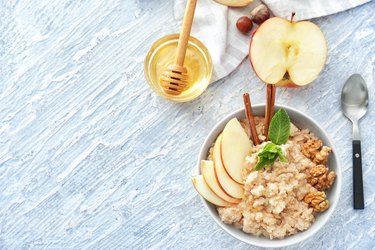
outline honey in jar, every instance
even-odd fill
[[[145,65],[145,74],[147,81],[150,86],[158,95],[170,100],[180,102],[185,102],[193,100],[202,94],[207,87],[209,85],[212,73],[212,64],[210,55],[206,47],[197,39],[191,36],[189,40],[184,63],[184,67],[186,67],[188,76],[188,85],[186,89],[178,95],[169,95],[163,92],[163,88],[160,84],[160,77],[162,73],[169,65],[174,63],[178,42],[179,34],[171,34],[173,35],[168,35],[156,41],[152,46],[146,56]]]

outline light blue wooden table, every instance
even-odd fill
[[[143,74],[143,59],[153,40],[179,30],[173,18],[173,1],[114,1],[35,1],[31,3],[3,0],[0,6],[0,249],[7,249],[196,249],[253,249],[223,232],[208,215],[192,185],[190,178],[201,143],[215,123],[232,111],[242,106],[242,93],[251,90],[253,103],[263,103],[265,91],[255,76],[247,59],[229,76],[215,83],[197,100],[183,104],[171,103],[155,96],[146,83]],[[343,169],[343,188],[338,208],[324,229],[312,238],[293,248],[298,249],[375,249],[375,118],[374,114],[375,42],[375,2],[339,14],[313,20],[322,28],[328,41],[329,55],[327,65],[317,81],[305,88],[278,91],[277,103],[295,107],[313,117],[328,131],[336,145]],[[371,100],[369,112],[360,124],[362,135],[365,199],[366,210],[356,211],[352,210],[351,125],[340,112],[340,91],[345,81],[353,72],[362,74],[368,85]]]

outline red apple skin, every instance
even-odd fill
[[[240,199],[239,197],[235,197],[231,195],[224,189],[219,180],[219,178],[217,174],[216,167],[216,165],[214,165],[215,173],[215,177],[217,181],[219,186],[224,193],[230,197],[234,199]]]
[[[276,82],[276,87],[281,88],[300,88],[305,86],[301,86],[297,85],[294,83],[289,79],[285,79],[283,80],[282,80],[277,83]]]
[[[276,87],[285,88],[300,88],[305,86],[296,85],[295,83],[294,83],[289,79],[286,79],[282,80],[277,83],[276,82]],[[254,72],[258,77],[260,79],[261,79],[255,70],[251,59],[251,46],[253,39],[253,38],[256,33],[261,27],[264,24],[268,21],[272,19],[273,18],[269,18],[258,27],[252,34],[249,46],[249,57],[250,63],[252,67]],[[300,21],[298,21],[293,21],[293,23],[296,23]]]
[[[224,168],[225,171],[230,178],[235,182],[241,185],[243,185],[243,183],[241,183],[235,180],[229,173],[226,166],[225,166],[222,154],[222,142],[220,145],[220,159]]]
[[[226,194],[230,197],[236,199],[241,199],[241,197],[236,197],[228,193],[224,188],[221,183],[217,173],[218,172],[217,169],[218,168],[216,162],[216,161],[220,161],[225,172],[225,174],[232,179],[230,176],[227,172],[222,162],[221,153],[221,140],[220,143],[220,148],[219,155],[218,159],[215,159],[215,154],[213,158],[214,166],[215,177],[217,181],[219,186],[225,194]],[[237,183],[236,181],[233,182]],[[239,184],[242,185],[244,184]]]

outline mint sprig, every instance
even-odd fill
[[[258,154],[258,161],[255,167],[254,166],[254,170],[258,171],[268,166],[273,165],[277,158],[282,162],[286,162],[288,161],[282,150],[280,146],[271,142],[267,144],[266,144],[262,151]]]
[[[273,165],[276,159],[276,157],[272,159],[262,158],[264,157],[259,157],[259,159],[255,167],[254,166],[254,170],[258,171],[268,166],[269,166]]]
[[[277,145],[285,144],[288,140],[290,133],[291,126],[290,123],[290,119],[286,111],[282,108],[273,116],[273,117],[270,123],[269,128],[268,136],[273,143]]]
[[[258,153],[258,161],[254,169],[254,170],[258,171],[268,166],[273,165],[277,158],[282,162],[286,162],[288,161],[281,148],[279,145],[287,143],[290,133],[290,119],[286,111],[281,108],[273,117],[270,124],[269,131],[268,135],[271,140],[272,141],[265,145],[262,151]]]

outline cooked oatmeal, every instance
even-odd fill
[[[282,149],[289,162],[280,162],[278,159],[272,166],[260,171],[253,170],[257,162],[257,155],[268,142],[265,142],[253,147],[251,153],[246,157],[243,168],[244,197],[239,204],[229,207],[221,207],[217,208],[219,216],[224,223],[233,225],[241,229],[245,232],[258,236],[262,235],[271,239],[282,239],[287,236],[292,235],[309,228],[315,219],[316,212],[322,212],[328,208],[329,202],[325,198],[325,193],[315,187],[320,187],[329,188],[332,184],[336,173],[324,169],[327,167],[321,164],[327,160],[328,156],[320,161],[315,161],[316,157],[321,157],[323,150],[326,154],[328,147],[323,147],[322,142],[306,129],[299,130],[296,126],[292,125],[291,134],[287,143],[282,145]],[[255,121],[260,140],[264,141],[265,137],[262,133],[263,129],[263,118],[255,117]],[[241,123],[247,133],[250,131],[243,120]],[[315,148],[307,152],[309,148],[307,144],[314,144]],[[319,183],[325,180],[324,185],[317,186],[316,183]],[[315,175],[311,176],[310,169],[314,169]],[[310,202],[303,200],[307,194]],[[321,195],[315,198],[314,195]],[[321,171],[316,174],[317,170]],[[313,184],[310,180],[314,180]]]

